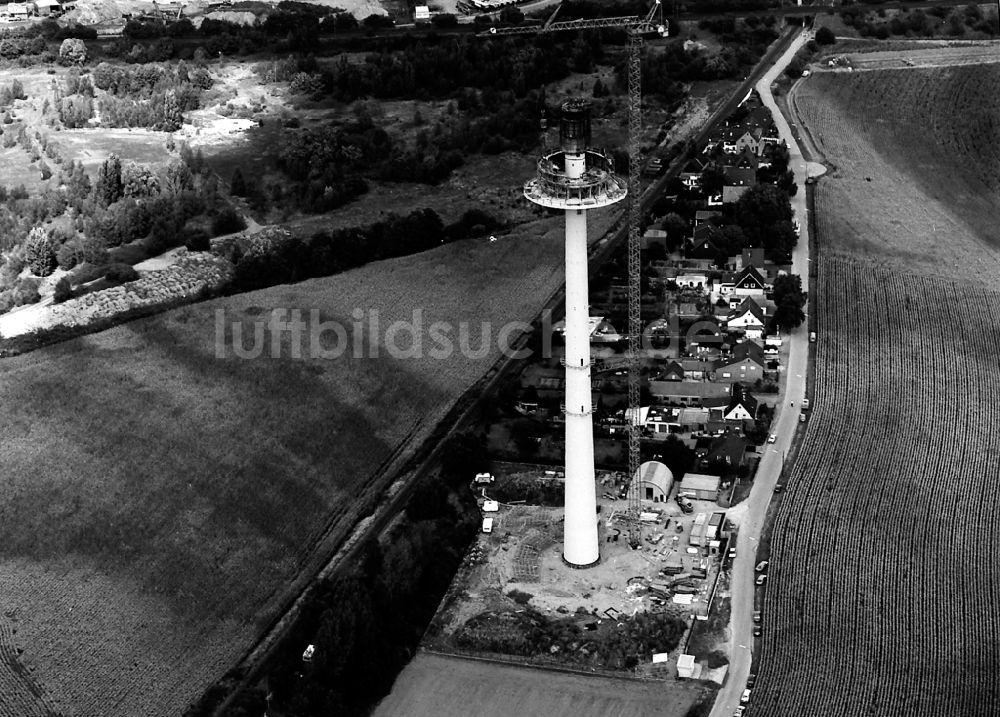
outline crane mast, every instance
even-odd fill
[[[628,481],[628,525],[629,543],[635,549],[641,542],[639,517],[641,509],[639,470],[641,463],[640,387],[641,381],[640,342],[642,329],[641,316],[641,248],[639,230],[641,209],[640,194],[640,151],[642,122],[641,109],[641,68],[644,34],[654,33],[666,37],[668,27],[663,19],[661,0],[655,0],[645,17],[632,16],[586,19],[554,22],[559,7],[542,27],[491,28],[484,36],[521,35],[609,28],[624,28],[628,34],[627,57],[628,168],[627,223],[628,227],[627,246],[628,293],[627,300],[627,346],[626,350],[628,406],[627,415]]]

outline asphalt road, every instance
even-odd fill
[[[789,356],[786,371],[786,384],[771,433],[777,433],[777,443],[765,445],[766,451],[760,462],[752,491],[746,501],[729,512],[729,517],[739,524],[739,532],[737,556],[733,562],[731,586],[731,623],[730,666],[727,682],[719,692],[710,717],[730,717],[737,707],[751,668],[754,645],[752,615],[755,604],[755,591],[767,589],[755,587],[755,565],[758,559],[756,549],[772,495],[798,424],[801,402],[805,395],[808,352],[808,323],[784,337],[789,343]],[[771,110],[780,133],[788,146],[790,155],[789,167],[793,170],[799,190],[792,199],[792,205],[801,226],[801,234],[793,256],[793,273],[801,275],[804,291],[808,291],[809,273],[809,226],[806,203],[805,181],[808,176],[817,176],[823,172],[824,166],[806,162],[786,120],[779,111],[769,88],[809,36],[802,32],[758,82],[756,87],[765,105]]]

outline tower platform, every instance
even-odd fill
[[[614,161],[602,150],[587,149],[572,153],[572,157],[577,160],[582,154],[584,170],[580,176],[570,176],[567,172],[567,152],[559,150],[544,155],[538,160],[536,177],[524,185],[524,197],[537,204],[556,209],[596,209],[616,203],[625,198],[627,191],[625,180],[613,173]]]

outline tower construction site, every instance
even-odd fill
[[[589,104],[571,99],[560,107],[558,147],[539,158],[535,177],[525,185],[524,195],[536,204],[565,212],[566,292],[563,355],[558,359],[563,375],[564,464],[561,470],[528,465],[495,464],[494,473],[480,474],[471,481],[484,516],[481,536],[464,561],[425,638],[425,648],[462,654],[485,654],[502,660],[519,653],[536,663],[663,678],[682,676],[721,680],[726,668],[699,666],[688,653],[694,623],[708,619],[714,598],[727,587],[722,567],[735,553],[735,534],[720,505],[729,499],[719,487],[676,484],[668,467],[650,460],[634,472],[595,470],[591,326],[587,258],[587,213],[625,200],[629,189],[606,154],[589,146]],[[624,659],[602,645],[613,643],[629,635],[644,659]],[[621,427],[624,433],[639,422],[637,417]],[[694,646],[703,654],[714,646]]]

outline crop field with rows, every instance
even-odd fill
[[[996,715],[1000,709],[1000,626],[995,607],[1000,597],[1000,575],[988,550],[1000,526],[1000,450],[997,339],[1000,334],[1000,306],[996,188],[1000,178],[981,163],[996,164],[998,132],[986,133],[997,104],[986,88],[995,85],[1000,69],[991,66],[825,75],[803,83],[796,99],[800,115],[836,170],[817,184],[818,275],[813,313],[817,331],[814,406],[804,442],[776,515],[770,546],[770,573],[763,597],[763,631],[750,712],[776,717],[820,714],[830,717],[917,715],[921,717]]]
[[[21,698],[42,687],[34,712],[0,701],[1,717],[56,711],[79,715],[173,717],[235,663],[285,601],[302,571],[315,566],[324,537],[340,535],[357,522],[359,506],[384,490],[381,470],[406,459],[469,386],[486,373],[498,357],[497,338],[506,322],[530,320],[562,280],[561,220],[532,223],[494,244],[484,239],[456,243],[414,256],[372,264],[341,275],[196,304],[0,362],[0,495],[0,579],[4,603],[0,618],[0,686],[15,685]],[[277,308],[299,309],[307,325],[313,308],[322,320],[346,327],[346,351],[338,358],[311,358],[308,324],[295,354],[287,331],[274,348],[265,324]],[[393,358],[383,343],[393,321],[413,321],[420,310],[424,345],[415,358]],[[239,358],[234,350],[233,322],[239,322],[247,351],[260,324],[265,342],[259,358]],[[447,322],[456,351],[436,354],[427,337],[434,322]],[[377,313],[378,329],[354,336],[355,315],[370,327]],[[333,351],[336,332],[327,327],[320,348]],[[489,344],[482,348],[481,322],[490,322]],[[458,350],[464,325],[472,353]],[[403,330],[395,345],[413,347]],[[33,681],[16,680],[26,670]]]

